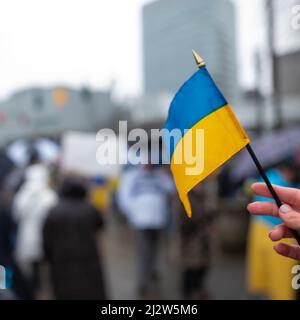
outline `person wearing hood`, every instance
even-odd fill
[[[69,299],[74,300],[92,299],[101,300],[106,298],[106,293],[101,260],[101,256],[99,252],[97,234],[104,225],[102,215],[93,205],[89,203],[87,196],[87,189],[82,179],[70,176],[65,178],[61,186],[59,193],[59,201],[51,210],[45,222],[43,232],[43,239],[45,258],[49,264],[52,283],[55,298],[59,300]]]
[[[37,288],[39,280],[39,265],[43,258],[42,231],[43,225],[50,208],[56,203],[57,196],[53,190],[49,187],[49,173],[46,166],[40,162],[37,152],[32,152],[30,159],[29,164],[24,174],[24,182],[15,196],[13,203],[13,215],[18,227],[15,252],[17,262],[24,273],[31,283],[32,296]]]

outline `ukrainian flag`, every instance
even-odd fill
[[[169,146],[168,150],[170,158],[171,169],[179,195],[188,215],[191,216],[191,207],[188,197],[188,193],[191,189],[215,170],[250,142],[249,138],[239,123],[231,108],[219,90],[205,67],[202,67],[181,87],[175,96],[170,106],[167,120],[164,127],[169,133],[174,129],[180,130],[181,136],[178,140],[174,139],[173,145],[164,137],[165,144]],[[203,164],[201,170],[198,174],[191,174],[191,164],[190,159],[201,159]],[[199,148],[198,132],[203,132],[203,148]]]

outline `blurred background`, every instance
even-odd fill
[[[0,264],[6,268],[6,290],[0,292],[3,299],[83,299],[87,298],[138,299],[297,299],[298,293],[291,288],[291,267],[297,263],[277,256],[272,252],[272,244],[267,238],[268,231],[279,221],[249,219],[245,207],[253,197],[249,184],[258,179],[256,170],[246,153],[242,152],[190,193],[195,217],[189,222],[177,198],[168,168],[162,166],[100,166],[96,161],[96,133],[104,127],[118,131],[119,120],[128,120],[128,128],[162,128],[170,102],[180,85],[197,70],[190,49],[197,50],[206,62],[208,69],[253,141],[253,146],[273,183],[297,187],[300,183],[300,0],[188,0],[74,1],[0,0],[0,181],[2,198],[0,220]],[[119,136],[122,146],[126,149],[125,137]]]

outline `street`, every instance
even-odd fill
[[[103,252],[106,258],[105,266],[110,297],[113,299],[136,299],[137,297],[135,290],[135,251],[134,234],[123,221],[116,221],[116,219],[109,219],[107,228],[102,238],[103,246]],[[212,267],[207,280],[207,288],[211,299],[247,299],[245,287],[245,261],[243,255],[222,254],[216,247]],[[173,235],[172,240],[167,241],[167,244],[161,248],[159,259],[159,269],[161,273],[158,293],[148,298],[157,299],[180,299],[180,274],[178,250],[178,240]]]

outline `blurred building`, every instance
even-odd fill
[[[43,135],[54,136],[58,136],[65,130],[97,131],[102,128],[112,126],[117,111],[112,102],[110,92],[98,91],[94,92],[86,88],[79,90],[63,87],[57,87],[55,88],[32,88],[16,92],[10,98],[5,101],[0,102],[0,145],[21,137]]]
[[[160,93],[155,94],[146,94],[142,96],[130,98],[126,102],[129,108],[131,115],[130,119],[133,125],[138,126],[144,123],[156,123],[158,128],[162,126],[163,123],[167,117],[169,105],[172,98],[171,95]]]
[[[235,98],[237,91],[236,40],[235,21],[235,13],[234,6],[230,0],[209,1],[205,0],[160,0],[145,5],[143,9],[143,33],[144,67],[144,85],[145,93],[149,94],[161,92],[170,94],[174,94],[183,82],[197,70],[192,54],[191,49],[197,50],[207,63],[209,70],[229,101]]]
[[[275,45],[278,67],[278,88],[282,101],[283,114],[285,115],[285,120],[300,122],[300,41],[300,0],[274,0],[274,21]],[[298,19],[296,16],[297,13],[296,6],[299,7]],[[299,25],[297,27],[297,20]]]
[[[274,19],[275,23],[274,27],[274,31],[276,35],[275,43],[277,54],[284,55],[300,51],[300,25],[298,26],[296,25],[300,23],[300,18],[295,18],[298,10],[298,17],[300,13],[300,9],[296,10],[296,6],[300,7],[300,0],[273,0],[274,12]]]
[[[282,125],[299,124],[300,122],[300,26],[300,4],[299,0],[264,0],[259,2],[258,10],[262,10],[264,18],[261,31],[265,40],[256,53],[255,62],[256,83],[253,92],[244,92],[242,99],[237,105],[236,113],[247,128],[263,130],[273,128],[279,124],[279,119]],[[270,47],[273,47],[273,55],[275,72],[273,72],[270,56]],[[298,18],[296,19],[296,6],[299,6],[299,11]],[[295,19],[298,20],[299,26],[295,29]],[[272,39],[272,46],[269,45]],[[268,30],[270,33],[268,39]],[[278,105],[280,108],[278,114]]]

